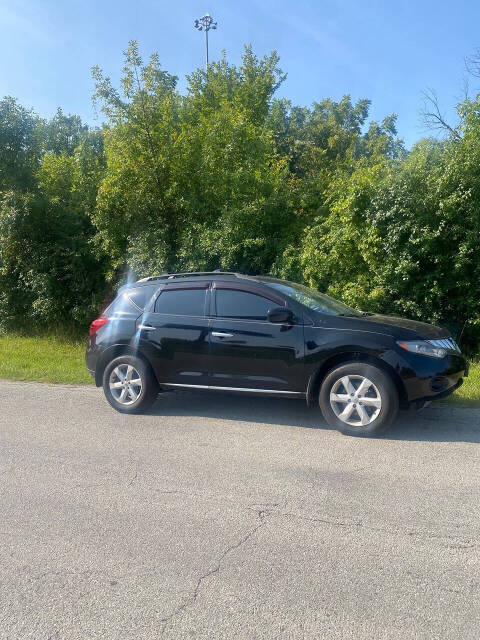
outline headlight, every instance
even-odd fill
[[[447,351],[442,348],[433,346],[426,341],[418,340],[420,341],[398,341],[397,344],[404,349],[408,351],[422,355],[428,356],[436,358],[443,358],[447,355]]]

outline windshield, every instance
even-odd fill
[[[317,291],[311,289],[302,285],[290,282],[280,283],[272,282],[268,282],[268,285],[278,290],[312,310],[331,315],[344,316],[362,316],[361,312],[357,311],[343,303]]]

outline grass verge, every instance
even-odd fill
[[[93,382],[85,366],[85,355],[86,341],[70,340],[64,337],[52,336],[41,336],[27,337],[8,334],[0,336],[0,378],[16,380],[71,384],[92,384]]]
[[[73,340],[60,336],[41,336],[27,337],[8,334],[0,336],[0,378],[16,380],[71,384],[93,384],[92,380],[86,369],[84,360],[86,343],[81,340]],[[464,384],[452,395],[441,401],[459,406],[480,407],[480,362],[471,364],[469,376],[464,380]]]

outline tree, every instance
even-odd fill
[[[61,323],[85,326],[97,311],[105,293],[102,264],[94,257],[89,240],[89,220],[63,208],[65,203],[50,201],[43,197],[7,192],[0,203],[0,316],[2,326],[18,328],[33,323],[39,326],[57,327]]]
[[[121,91],[116,90],[98,67],[92,70],[96,85],[95,100],[100,103],[108,121],[105,133],[106,172],[100,187],[94,220],[99,232],[99,240],[110,257],[111,263],[110,277],[114,279],[116,272],[129,266],[142,271],[142,255],[150,269],[155,262],[165,269],[174,266],[179,224],[178,212],[172,205],[169,195],[171,154],[177,137],[179,97],[175,90],[177,78],[161,70],[157,56],[153,55],[147,65],[143,67],[136,42],[131,42],[125,56],[125,64]]]
[[[0,102],[0,193],[13,188],[26,190],[33,187],[35,181],[34,176],[42,151],[42,139],[40,129],[41,121],[32,111],[24,108],[12,97],[5,97]]]
[[[44,141],[43,144],[44,150],[57,155],[64,154],[72,156],[75,150],[88,133],[89,129],[88,125],[83,124],[81,118],[75,115],[65,115],[59,107],[54,117],[44,124],[42,133]]]
[[[288,227],[286,220],[291,213],[286,190],[289,180],[288,163],[277,153],[273,136],[265,122],[273,94],[284,76],[277,67],[278,57],[274,54],[260,60],[247,48],[240,68],[232,67],[224,60],[210,65],[208,71],[198,70],[189,77],[187,96],[182,99],[175,90],[176,78],[162,71],[155,55],[144,68],[135,42],[127,50],[121,95],[98,69],[94,70],[97,100],[101,101],[109,122],[105,145],[107,162],[106,174],[100,188],[95,221],[115,269],[130,269],[139,274],[209,265],[264,270],[269,268]]]
[[[389,116],[380,124],[373,122],[364,130],[368,115],[369,101],[363,99],[354,105],[346,95],[339,103],[328,100],[314,104],[312,109],[304,112],[295,135],[295,158],[294,171],[299,180],[299,207],[295,234],[292,241],[281,256],[277,258],[274,269],[277,274],[287,278],[306,281],[316,287],[327,288],[337,295],[344,295],[344,290],[339,281],[342,270],[352,285],[355,270],[363,271],[363,260],[360,255],[366,241],[360,230],[357,210],[365,199],[363,189],[370,190],[378,180],[388,163],[400,161],[405,155],[402,142],[396,138],[395,115]]]
[[[4,112],[4,132],[9,134],[10,143],[4,151],[5,183],[9,188],[3,191],[0,202],[0,326],[17,328],[31,323],[41,326],[62,322],[84,327],[96,312],[105,292],[105,258],[93,245],[94,228],[90,216],[93,212],[100,178],[103,168],[102,138],[98,131],[90,131],[76,116],[65,116],[60,112],[51,120],[46,123],[9,100],[3,102]]]

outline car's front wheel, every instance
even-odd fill
[[[399,403],[398,392],[390,376],[377,367],[367,363],[351,362],[337,366],[327,374],[320,389],[319,401],[322,412],[327,422],[338,429],[344,434],[367,437],[381,434],[393,421],[398,413]]]
[[[112,407],[122,413],[139,413],[148,409],[156,399],[159,390],[157,382],[150,368],[142,359],[127,354],[116,358],[110,362],[104,370],[103,379],[103,386],[105,397]]]

